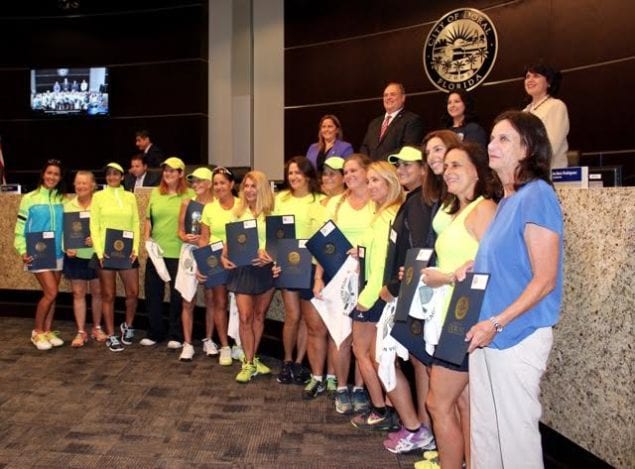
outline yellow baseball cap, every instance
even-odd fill
[[[399,160],[409,162],[422,161],[422,153],[420,149],[410,146],[403,146],[398,154],[393,154],[388,157],[388,163],[395,164]]]
[[[334,170],[342,170],[344,166],[345,160],[345,159],[339,156],[331,156],[324,161],[324,165]]]
[[[181,170],[182,172],[185,168],[185,164],[184,163],[180,158],[176,157],[169,157],[161,163],[161,167],[162,166],[166,165],[173,169]]]
[[[124,170],[122,166],[115,162],[111,162],[106,165],[106,168],[111,168],[115,169],[123,174],[124,174]]]
[[[191,174],[187,175],[187,180],[190,181],[195,178],[201,180],[212,181],[212,171],[209,169],[205,167],[202,167],[195,169]]]

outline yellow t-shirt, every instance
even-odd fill
[[[201,222],[209,227],[210,231],[210,244],[220,240],[226,243],[226,236],[225,225],[234,220],[233,210],[239,200],[234,196],[234,205],[228,209],[224,209],[221,205],[218,199],[214,199],[212,202],[205,205],[201,218]]]
[[[359,245],[362,237],[367,228],[369,227],[374,216],[375,207],[373,202],[369,200],[361,209],[355,210],[345,199],[340,205],[340,201],[343,195],[340,194],[331,198],[327,203],[326,210],[329,219],[332,219],[353,246]]]
[[[295,223],[296,239],[308,239],[319,229],[321,225],[317,206],[321,206],[320,202],[324,196],[320,194],[310,194],[300,197],[293,196],[289,191],[286,190],[276,194],[274,215],[294,215],[295,219]]]

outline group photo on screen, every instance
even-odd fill
[[[38,112],[55,115],[62,114],[107,115],[109,110],[108,91],[108,70],[104,67],[94,67],[90,68],[67,68],[31,70],[31,110]]]

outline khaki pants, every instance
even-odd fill
[[[539,399],[540,393],[540,380],[545,370],[548,357],[553,341],[552,328],[540,328],[515,346],[502,350],[491,348],[476,349],[470,356],[469,371],[469,380],[471,423],[471,445],[472,469],[539,469],[544,468],[540,434],[538,425],[542,410]]]

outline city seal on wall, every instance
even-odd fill
[[[425,42],[423,56],[424,67],[427,75],[434,86],[443,91],[450,92],[457,89],[471,90],[480,85],[491,71],[495,62],[498,48],[498,40],[496,31],[490,18],[479,10],[468,8],[460,8],[452,11],[444,15],[431,29]]]

